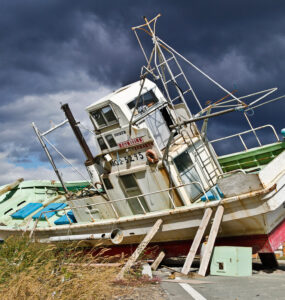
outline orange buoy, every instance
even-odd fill
[[[146,152],[146,156],[149,163],[154,164],[158,162],[159,160],[157,155],[156,152],[151,149],[148,149]]]

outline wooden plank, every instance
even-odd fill
[[[153,263],[152,262],[151,269],[155,271],[155,269],[156,271],[158,267],[161,262],[165,256],[165,253],[162,251],[161,251]]]
[[[217,209],[211,229],[209,236],[208,242],[205,248],[205,252],[203,255],[198,274],[202,276],[205,276],[209,263],[213,249],[218,232],[223,215],[224,210],[224,206],[219,206]]]
[[[124,275],[124,273],[128,271],[132,266],[138,258],[139,256],[146,247],[151,240],[157,232],[159,229],[163,221],[161,220],[163,219],[158,219],[153,226],[149,231],[143,240],[139,245],[134,252],[130,257],[125,265],[121,270],[117,277],[117,280],[119,280],[123,279]]]
[[[183,279],[179,279],[175,278],[174,280],[169,279],[165,279],[161,280],[161,282],[178,283],[196,284],[212,284],[212,282],[199,280]]]
[[[22,178],[21,178],[17,180],[11,184],[10,184],[6,186],[0,190],[0,196],[10,191],[15,188],[23,181],[25,180]]]
[[[190,269],[195,257],[197,251],[202,239],[205,231],[209,222],[210,218],[212,214],[212,210],[211,208],[207,208],[204,213],[203,217],[192,244],[184,264],[182,269],[181,273],[186,275],[189,273]]]
[[[64,265],[78,267],[119,267],[123,264],[121,263],[64,263]]]

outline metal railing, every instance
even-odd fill
[[[280,140],[277,134],[275,129],[274,128],[271,124],[266,124],[268,125],[265,125],[258,127],[245,131],[235,134],[225,137],[224,137],[210,141],[209,143],[213,144],[214,143],[228,139],[236,137],[240,137],[239,138],[245,150],[247,150],[249,149],[246,144],[243,138],[242,139],[242,135],[246,134],[251,132],[255,134],[256,137],[256,131],[266,128],[271,128],[275,137],[276,137],[277,142],[280,141]],[[261,145],[258,138],[257,140],[260,145],[261,147]]]
[[[37,227],[38,223],[42,218],[43,214],[49,226],[51,226],[50,222],[49,222],[47,217],[46,214],[52,212],[58,212],[63,211],[66,216],[68,220],[70,225],[73,223],[71,221],[66,212],[72,209],[85,208],[87,208],[88,209],[92,220],[94,223],[95,219],[92,216],[91,210],[89,209],[90,205],[91,207],[95,207],[99,205],[109,205],[112,209],[117,219],[121,218],[120,217],[118,212],[114,205],[115,204],[119,202],[131,200],[136,199],[138,202],[144,214],[152,213],[146,211],[140,199],[140,197],[144,197],[160,193],[164,193],[167,192],[169,198],[172,205],[172,209],[176,209],[179,207],[177,206],[176,206],[172,196],[170,192],[186,186],[193,185],[199,185],[201,189],[202,193],[206,198],[207,202],[209,199],[205,190],[203,186],[200,182],[196,181],[194,181],[189,183],[180,185],[165,189],[147,193],[136,196],[134,196],[113,200],[111,200],[107,202],[102,202],[90,204],[79,206],[64,208],[53,210],[45,211],[41,212],[39,216],[36,220],[34,224],[33,228],[30,234],[30,237],[32,237],[33,233]]]

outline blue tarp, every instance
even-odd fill
[[[33,216],[33,219],[37,219],[41,216],[40,220],[45,220],[45,218],[49,218],[53,216],[57,212],[51,212],[51,210],[56,210],[61,209],[67,206],[67,204],[63,203],[51,203],[46,207],[38,212],[38,213]],[[50,212],[41,215],[42,212],[45,212],[48,211]]]
[[[66,215],[64,215],[55,221],[54,222],[55,225],[63,225],[72,223],[76,223],[76,220],[74,215],[72,211],[73,210],[71,210],[67,212],[67,214],[70,220],[70,222],[69,221]]]
[[[28,204],[10,216],[14,219],[24,219],[32,213],[39,209],[39,208],[43,206],[41,203],[28,203]]]

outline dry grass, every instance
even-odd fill
[[[11,237],[0,246],[0,291],[2,300],[23,299],[111,299],[117,296],[122,296],[131,294],[133,288],[143,283],[137,272],[130,273],[124,282],[116,282],[115,278],[121,268],[117,266],[99,267],[90,266],[89,263],[105,262],[114,261],[114,257],[110,258],[104,257],[104,248],[95,257],[91,255],[91,250],[89,253],[83,252],[79,244],[43,244],[30,242],[28,238],[19,238]]]

